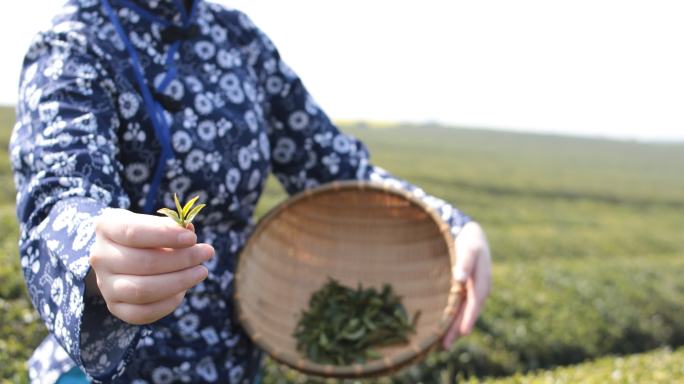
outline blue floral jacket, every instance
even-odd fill
[[[31,381],[52,383],[64,372],[77,365],[94,382],[156,383],[185,382],[247,382],[254,373],[260,355],[235,318],[231,295],[236,257],[254,225],[252,215],[267,176],[272,172],[289,194],[333,180],[351,179],[380,180],[408,190],[437,209],[456,235],[469,218],[442,201],[370,164],[367,149],[360,141],[339,131],[308,93],[298,76],[284,63],[271,41],[241,12],[199,0],[187,11],[180,0],[70,0],[48,29],[37,35],[26,55],[21,78],[17,119],[10,146],[17,196],[17,213],[21,228],[20,249],[21,264],[32,301],[50,332],[28,363]],[[150,213],[163,206],[173,206],[173,192],[184,198],[198,194],[210,206],[196,220],[197,241],[213,244],[217,257],[206,263],[211,276],[190,291],[175,312],[159,321],[145,326],[129,325],[110,314],[102,299],[84,297],[84,279],[89,270],[89,248],[94,240],[93,218],[108,206]]]

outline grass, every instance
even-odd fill
[[[548,382],[546,377],[569,377],[556,382],[578,382],[589,376],[599,381],[617,363],[627,368],[638,365],[645,375],[661,371],[674,382],[684,361],[682,352],[655,348],[684,346],[684,279],[684,177],[684,144],[651,144],[448,128],[436,126],[400,126],[377,129],[348,124],[342,129],[362,139],[371,150],[373,162],[458,206],[485,226],[494,257],[494,289],[473,335],[460,341],[451,352],[440,351],[430,355],[425,361],[390,378],[375,381],[386,383],[444,383],[452,372],[468,379],[513,375],[504,382]],[[16,226],[6,148],[12,122],[11,109],[0,110],[0,178],[4,178],[0,190],[0,247],[0,377],[0,381],[21,382],[26,380],[23,363],[46,332],[28,302],[16,251]],[[265,383],[319,382],[269,363],[265,367]],[[259,217],[285,196],[272,177],[256,211]],[[546,372],[538,371],[592,360],[596,361]],[[640,353],[656,349],[650,354],[625,357],[606,357]]]

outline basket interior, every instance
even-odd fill
[[[422,312],[410,345],[387,347],[379,350],[385,361],[392,361],[407,350],[417,353],[425,348],[422,341],[435,337],[444,321],[451,282],[449,238],[426,210],[421,206],[401,195],[373,189],[331,189],[306,196],[276,210],[260,223],[241,255],[236,285],[241,320],[255,341],[275,358],[292,366],[301,368],[303,356],[296,351],[296,341],[292,335],[302,310],[307,308],[311,294],[322,287],[330,276],[351,287],[360,284],[380,288],[388,282],[401,297],[411,317],[418,309]]]

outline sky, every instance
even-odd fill
[[[447,125],[645,140],[684,140],[684,1],[633,0],[495,0],[462,1],[446,0],[218,0],[223,4],[243,10],[274,41],[284,59],[300,76],[315,99],[333,119],[419,122],[435,122]],[[0,66],[0,104],[14,104],[22,57],[35,32],[44,27],[61,4],[62,0],[23,0],[11,2],[12,12],[0,12],[0,36],[4,54]]]

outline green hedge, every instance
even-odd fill
[[[27,381],[25,362],[45,335],[46,331],[45,327],[28,299],[22,273],[20,268],[17,248],[18,230],[15,218],[14,205],[0,206],[0,367],[0,382],[23,382]]]
[[[504,379],[487,381],[488,384],[574,384],[578,383],[591,384],[617,383],[624,384],[668,384],[684,382],[684,348],[674,351],[665,348],[653,352],[623,357],[606,357],[590,363],[532,374],[527,376],[519,375]]]

